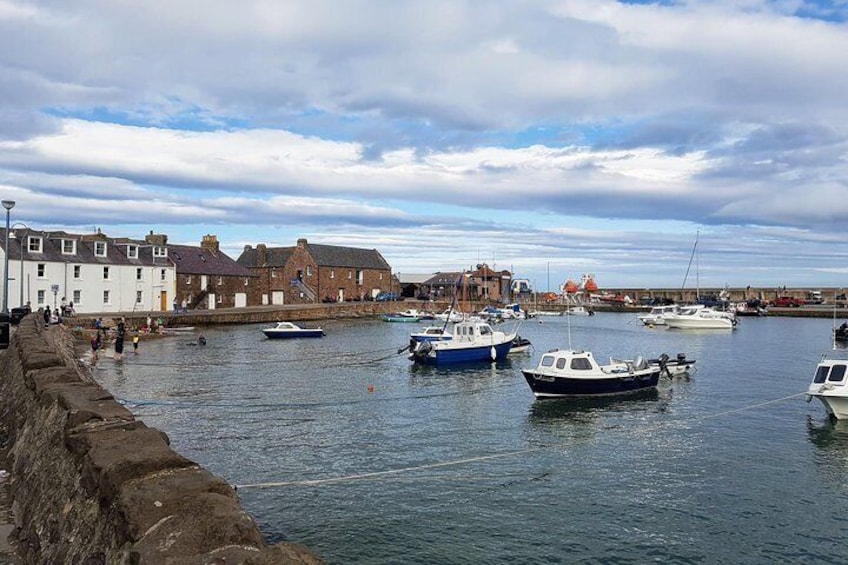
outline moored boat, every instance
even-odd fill
[[[387,314],[382,314],[381,317],[382,320],[388,322],[411,323],[416,323],[420,321],[420,318],[416,316],[413,316],[402,313],[391,313]]]
[[[410,333],[410,338],[416,342],[427,341],[447,341],[452,339],[452,335],[448,330],[447,332],[446,326],[439,325],[441,326],[430,326],[423,328],[419,331]]]
[[[428,341],[416,342],[409,355],[410,359],[417,363],[436,365],[444,365],[474,362],[504,360],[508,354],[516,334],[496,331],[485,321],[464,321],[456,324],[453,329],[451,340]]]
[[[294,323],[282,321],[277,323],[276,327],[267,328],[263,328],[262,332],[270,339],[310,338],[317,338],[325,335],[321,328],[302,328]]]
[[[808,399],[817,398],[822,402],[829,414],[837,419],[848,419],[848,383],[845,378],[848,374],[848,359],[844,355],[834,356],[824,355],[817,365],[815,373],[807,391]]]
[[[676,314],[663,315],[666,324],[669,328],[680,329],[735,329],[737,322],[735,315],[731,312],[721,311],[701,305],[691,305],[680,308]]]
[[[557,349],[544,353],[535,369],[522,369],[522,373],[536,399],[607,396],[632,393],[656,387],[662,370],[659,365],[651,366],[641,356],[633,361],[612,362],[608,365],[600,365],[589,351],[562,350]]]
[[[529,339],[524,338],[520,336],[516,335],[513,341],[510,349],[509,354],[513,354],[528,353],[532,345]]]
[[[644,325],[649,326],[665,325],[665,316],[674,314],[678,312],[678,305],[662,305],[652,307],[650,311],[647,313],[636,316]]]

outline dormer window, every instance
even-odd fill
[[[27,246],[28,251],[32,253],[42,253],[42,238],[34,236],[29,236]]]
[[[139,249],[137,245],[128,245],[127,248],[127,257],[131,259],[137,259],[138,255]]]
[[[76,255],[76,240],[70,239],[61,239],[62,253],[64,255]]]
[[[106,249],[106,242],[100,241],[95,241],[94,244],[94,252],[95,256],[100,257],[106,257],[107,254]]]
[[[167,249],[166,247],[158,246],[154,246],[153,249],[153,256],[155,257],[159,257],[164,258],[168,256],[167,253]]]

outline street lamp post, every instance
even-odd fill
[[[22,237],[19,238],[20,244],[20,272],[19,287],[20,291],[19,306],[24,307],[24,247],[30,228],[25,223],[19,222],[15,222],[11,227],[12,230],[22,227],[26,230]]]
[[[2,205],[6,210],[6,226],[4,252],[4,279],[3,302],[3,314],[9,314],[8,303],[8,292],[9,274],[8,270],[9,250],[10,211],[15,205],[15,201],[7,200],[3,200]]]

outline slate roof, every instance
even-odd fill
[[[366,249],[347,247],[316,244],[309,243],[306,248],[318,266],[339,267],[346,267],[367,269],[390,270],[391,268],[381,254],[375,249]]]
[[[454,286],[461,282],[460,278],[465,274],[461,272],[439,272],[422,283],[422,284],[430,286]],[[472,279],[468,279],[466,276],[465,281],[466,286],[480,286]]]
[[[222,252],[201,247],[167,244],[169,257],[176,266],[176,273],[181,274],[190,274],[224,276],[237,276],[250,277],[255,276],[247,269]]]
[[[241,254],[237,260],[239,264],[247,268],[280,267],[284,266],[293,253],[295,247],[287,247],[283,248],[267,248],[264,262],[260,261],[260,254],[258,248],[253,248],[247,249]]]
[[[110,238],[102,234],[73,234],[62,231],[45,231],[18,228],[10,230],[9,249],[9,261],[19,261],[21,257],[21,242],[23,237],[23,261],[36,262],[54,262],[72,264],[100,264],[106,266],[119,265],[142,266],[157,266],[170,267],[173,263],[166,257],[154,257],[152,247],[145,242],[126,238]],[[28,236],[37,236],[42,238],[42,252],[30,252],[27,247]],[[76,254],[62,253],[62,240],[76,240]],[[98,240],[106,243],[106,257],[94,255],[94,245]],[[129,258],[127,254],[129,244],[138,246],[138,258]],[[5,229],[0,228],[0,248],[5,244]]]
[[[318,267],[345,267],[363,269],[390,270],[390,266],[379,252],[375,249],[367,249],[307,243],[306,248]],[[266,260],[264,264],[259,264],[259,254],[257,248],[246,249],[238,259],[239,264],[246,267],[283,267],[297,247],[268,247],[266,251]]]

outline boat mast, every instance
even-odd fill
[[[696,302],[699,298],[699,271],[697,257],[696,253],[699,237],[699,229],[696,233],[696,239],[691,253],[690,258],[681,288],[681,296],[685,288],[686,283],[693,259],[697,260],[696,261]]]

